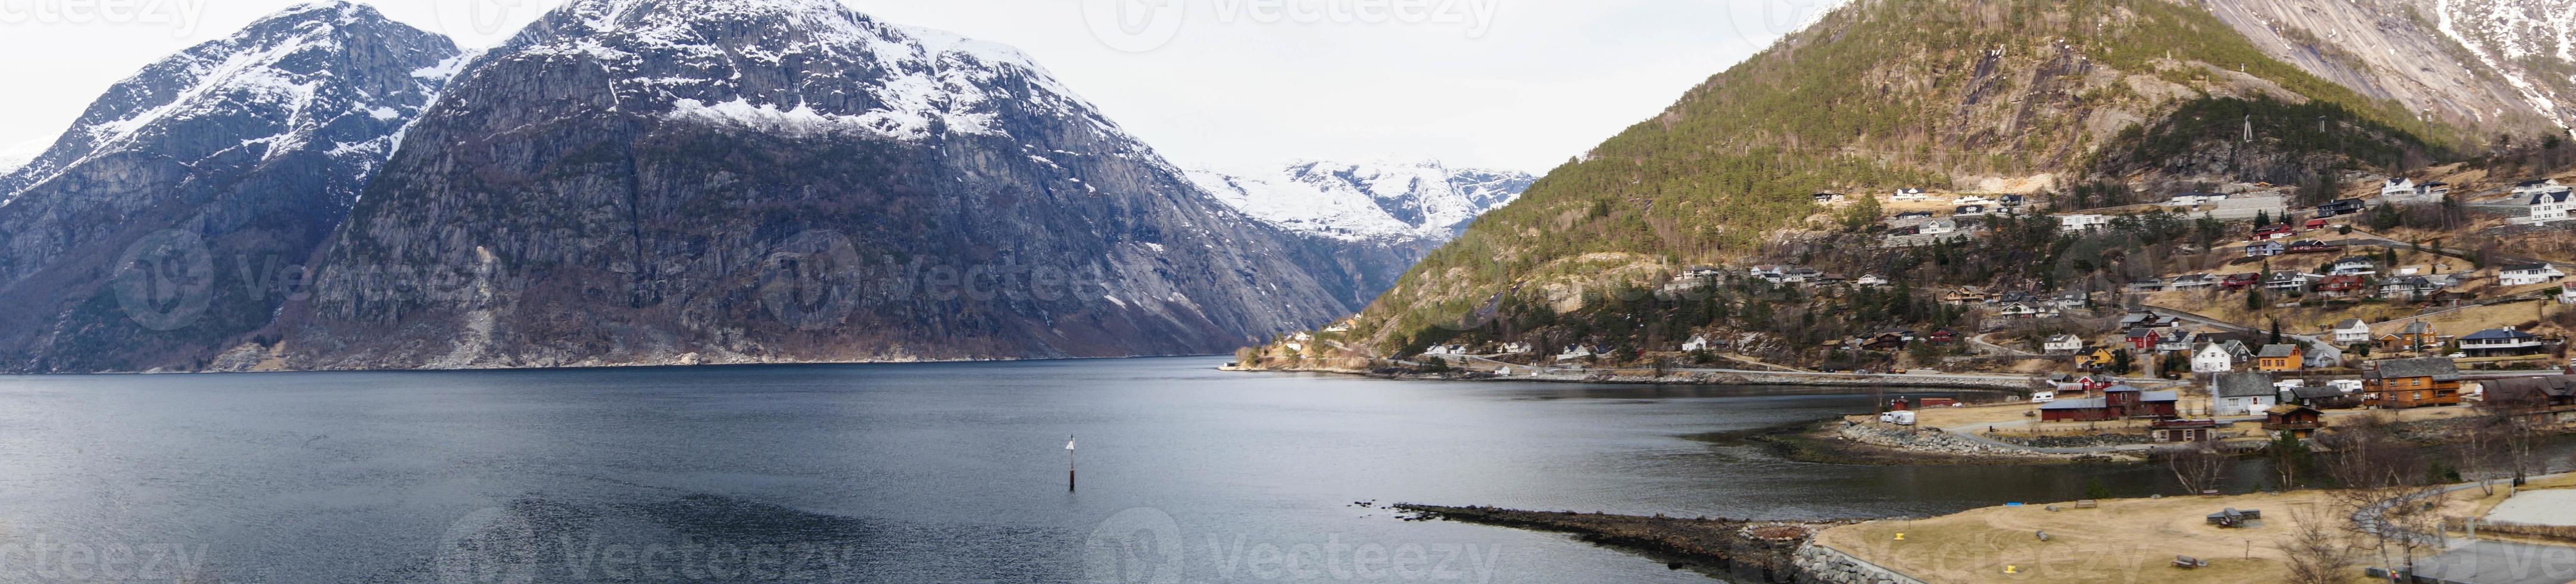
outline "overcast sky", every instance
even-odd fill
[[[1296,159],[1436,158],[1457,165],[1544,171],[1668,105],[1685,89],[1758,50],[1809,18],[1826,0],[842,0],[856,10],[893,22],[931,27],[1019,47],[1124,126],[1180,164],[1247,168]],[[0,93],[0,147],[32,140],[50,141],[104,89],[147,63],[194,44],[218,38],[295,0],[0,0],[0,76],[14,88]],[[560,0],[372,0],[388,17],[451,36],[467,47],[492,46]],[[133,4],[133,14],[82,13],[101,4]]]

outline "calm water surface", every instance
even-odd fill
[[[1692,440],[1684,436],[1773,426],[1868,409],[1866,396],[1810,388],[1605,386],[1404,382],[1315,375],[1218,373],[1214,357],[989,364],[740,367],[506,372],[0,377],[0,581],[351,582],[1262,582],[1266,581],[1707,582],[1706,577],[1557,535],[1439,522],[1405,522],[1354,502],[1409,502],[1764,518],[1870,517],[1940,513],[2012,501],[2075,499],[2097,477],[2128,493],[2165,488],[2162,473],[2143,467],[1888,467],[1787,462],[1758,445]],[[1079,434],[1079,492],[1067,492],[1065,437]]]

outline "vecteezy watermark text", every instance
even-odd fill
[[[1336,533],[1279,541],[1257,540],[1249,533],[1208,535],[1201,545],[1185,536],[1170,515],[1150,507],[1125,510],[1099,523],[1083,543],[1085,581],[1126,584],[1161,584],[1200,580],[1243,581],[1492,582],[1503,554],[1502,546],[1471,543],[1380,542]]]
[[[1084,18],[1094,37],[1113,49],[1128,52],[1147,52],[1162,47],[1174,39],[1191,16],[1193,3],[1212,13],[1218,25],[1261,24],[1393,24],[1458,27],[1470,39],[1482,38],[1492,26],[1502,0],[1084,0]]]
[[[45,534],[0,540],[0,582],[113,582],[136,581],[194,581],[202,575],[211,548],[204,544],[149,543],[58,541]]]
[[[12,25],[27,24],[56,25],[121,24],[170,25],[174,38],[191,36],[200,24],[209,0],[0,0],[0,24]]]

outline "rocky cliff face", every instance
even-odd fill
[[[2247,0],[2207,3],[2206,7],[2268,55],[2374,98],[2395,100],[2417,114],[2466,131],[2481,142],[2502,133],[2528,137],[2576,122],[2576,0],[2366,0],[2321,7],[2304,0]]]
[[[1221,352],[1270,332],[1301,328],[1352,310],[1372,292],[1338,274],[1347,264],[1330,246],[1258,223],[1210,197],[1030,61],[1009,48],[876,21],[827,0],[579,0],[558,9],[465,69],[405,139],[323,258],[314,301],[288,313],[283,346],[257,348],[301,368],[466,367],[1107,356]]]
[[[60,139],[0,179],[0,357],[0,368],[45,370],[119,370],[200,364],[227,340],[263,326],[294,291],[272,285],[291,276],[338,224],[411,119],[430,103],[458,50],[447,39],[386,20],[372,8],[350,3],[314,3],[266,17],[232,36],[188,49],[111,87]]]

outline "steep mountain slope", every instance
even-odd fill
[[[1195,189],[1179,172],[1013,49],[884,23],[825,0],[577,0],[557,9],[468,67],[410,133],[325,255],[315,301],[286,318],[284,346],[263,348],[300,368],[483,367],[656,363],[1051,357],[1219,352],[1266,333],[1310,326],[1365,300],[1349,281],[1313,276],[1339,269],[1331,249],[1256,223]]]
[[[2333,10],[2315,9],[2314,3],[2301,0],[2247,0],[2209,3],[2205,6],[2268,55],[2374,98],[2391,99],[2444,124],[2469,131],[2476,140],[2488,140],[2499,134],[2524,135],[2576,121],[2576,48],[2569,29],[2576,26],[2576,0],[2370,0],[2342,3]]]
[[[219,342],[262,326],[292,291],[272,284],[292,274],[339,222],[413,116],[423,110],[443,82],[438,66],[459,54],[447,39],[387,20],[368,6],[340,2],[302,5],[257,21],[232,36],[190,48],[113,86],[64,134],[33,160],[0,179],[0,357],[0,367],[51,370],[124,369],[202,361]]]
[[[1201,169],[1188,172],[1191,180],[1226,204],[1257,219],[1290,231],[1355,242],[1414,243],[1447,241],[1473,219],[1518,197],[1537,178],[1525,172],[1451,167],[1436,161],[1424,161],[1347,163],[1299,161],[1276,168],[1229,172]]]
[[[2416,116],[2395,100],[2375,99],[2269,57],[2201,7],[2153,0],[2032,4],[1947,0],[1929,3],[1861,2],[1846,6],[1693,89],[1661,114],[1630,128],[1537,182],[1519,201],[1487,215],[1451,244],[1432,254],[1362,315],[1359,333],[1387,351],[1419,345],[1476,322],[1500,302],[1528,303],[1569,311],[1612,301],[1610,292],[1658,281],[1685,265],[1763,255],[1781,231],[1821,217],[1807,195],[1825,189],[1864,191],[1909,186],[2030,191],[2098,178],[2145,180],[2228,179],[2293,183],[2352,166],[2396,166],[2441,157],[2463,132]],[[2250,120],[2256,140],[2241,139]]]

